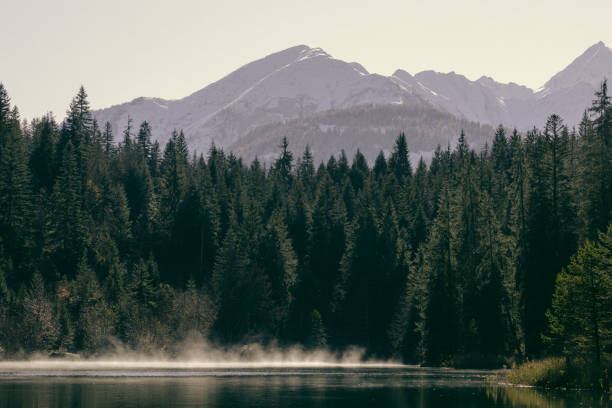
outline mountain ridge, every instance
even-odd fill
[[[173,129],[183,129],[190,147],[201,152],[206,151],[212,142],[221,148],[233,147],[240,150],[241,143],[253,144],[244,137],[255,137],[262,126],[268,129],[275,123],[281,127],[288,122],[295,123],[326,111],[349,110],[365,106],[376,107],[375,111],[381,114],[380,106],[388,106],[392,113],[395,105],[421,105],[425,110],[433,108],[468,121],[496,126],[500,124],[524,130],[534,126],[542,126],[549,114],[559,113],[570,127],[578,123],[595,90],[606,76],[612,76],[612,51],[602,41],[590,47],[536,91],[513,82],[501,83],[488,76],[482,76],[474,81],[454,72],[444,73],[428,70],[412,75],[407,70],[399,69],[389,76],[371,73],[359,63],[336,59],[322,49],[299,45],[271,54],[243,66],[214,82],[181,99],[169,100],[161,98],[141,97],[128,102],[93,112],[99,122],[110,122],[116,135],[120,133],[129,117],[137,123],[148,120],[153,129],[153,138],[163,144],[168,140]]]

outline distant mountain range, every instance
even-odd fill
[[[550,113],[558,113],[569,126],[577,124],[604,77],[612,77],[612,50],[601,41],[588,49],[537,91],[513,83],[501,84],[486,76],[472,82],[460,74],[426,71],[413,75],[400,69],[389,77],[370,73],[358,63],[348,63],[332,57],[320,48],[310,48],[304,45],[293,47],[250,63],[183,99],[169,100],[142,97],[126,103],[95,111],[94,115],[100,123],[111,122],[117,140],[130,116],[136,125],[145,120],[151,124],[154,138],[164,145],[174,129],[183,129],[191,149],[205,153],[213,141],[217,146],[234,151],[246,160],[259,156],[264,161],[272,159],[277,152],[280,139],[284,136],[288,137],[292,150],[301,153],[306,144],[310,145],[316,160],[323,160],[343,149],[351,156],[358,148],[372,161],[379,150],[390,151],[397,133],[405,131],[412,152],[427,154],[439,144],[446,145],[455,141],[461,129],[465,129],[469,141],[477,147],[492,137],[492,127],[500,124],[522,130],[535,126],[542,127]]]

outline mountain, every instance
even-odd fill
[[[424,71],[412,76],[404,70],[398,70],[391,76],[396,80],[433,105],[442,109],[456,116],[463,117],[469,120],[496,125],[501,124],[512,126],[516,126],[516,120],[521,119],[521,109],[525,102],[533,98],[534,94],[530,89],[513,83],[507,84],[501,84],[488,77],[483,77],[476,81],[471,81],[464,76],[454,73],[440,73],[433,71]]]
[[[567,67],[562,71],[553,76],[542,88],[540,95],[546,95],[572,88],[581,84],[588,84],[592,86],[598,86],[601,82],[603,76],[612,77],[612,49],[608,48],[603,42],[599,42],[586,50],[582,55],[577,58]]]
[[[173,129],[183,129],[191,147],[199,151],[208,149],[212,141],[223,148],[231,145],[259,126],[309,116],[326,110],[348,108],[364,104],[388,105],[405,103],[418,99],[391,79],[380,75],[368,73],[361,65],[335,59],[321,49],[297,46],[248,64],[220,80],[181,100],[171,101],[154,98],[139,98],[129,103],[115,106],[94,113],[100,124],[108,121],[112,124],[114,133],[119,134],[127,122],[129,115],[136,124],[148,119],[152,126],[154,138],[163,142],[168,139]]]
[[[523,130],[535,126],[542,127],[551,113],[560,114],[568,125],[577,124],[604,77],[612,77],[612,51],[601,42],[591,47],[537,91],[514,83],[503,84],[484,76],[473,82],[461,74],[425,71],[412,75],[400,68],[389,77],[370,73],[358,63],[350,63],[334,58],[321,49],[299,45],[250,63],[183,99],[138,98],[130,102],[93,112],[99,123],[111,122],[115,135],[120,135],[130,117],[136,125],[145,120],[151,124],[154,138],[164,144],[170,136],[173,129],[183,129],[191,148],[204,153],[213,141],[218,146],[235,151],[247,160],[255,156],[272,157],[282,135],[296,142],[294,150],[298,151],[307,143],[312,147],[316,157],[323,159],[343,148],[350,152],[361,149],[371,161],[378,149],[391,149],[393,140],[399,131],[405,130],[412,150],[432,151],[438,143],[444,145],[456,138],[461,127],[468,128],[475,133],[466,132],[471,143],[484,143],[482,131],[498,124]]]
[[[553,113],[559,114],[569,126],[577,125],[582,117],[583,112],[590,104],[596,91],[604,78],[612,78],[612,51],[602,41],[589,48],[564,69],[555,75],[537,91],[513,83],[502,84],[484,76],[473,82],[465,77],[454,73],[440,73],[432,71],[425,71],[412,76],[404,70],[397,70],[392,77],[432,104],[454,115],[463,117],[469,120],[495,125],[499,124],[524,130],[534,126],[541,127],[545,124],[546,118]]]
[[[536,94],[536,102],[534,103],[540,116],[546,112],[559,114],[568,124],[573,125],[579,123],[584,110],[590,105],[594,97],[594,92],[598,90],[604,78],[612,79],[612,49],[608,48],[602,41],[589,48],[566,68],[552,77]]]

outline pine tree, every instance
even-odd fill
[[[287,232],[287,228],[280,214],[275,212],[268,222],[265,230],[261,237],[258,250],[257,261],[261,270],[267,277],[270,287],[270,303],[273,309],[269,310],[268,324],[271,331],[276,334],[286,323],[293,300],[293,288],[296,282],[296,275],[297,259]]]
[[[425,335],[425,312],[427,304],[427,294],[428,278],[424,265],[424,247],[420,247],[415,256],[411,259],[404,258],[409,270],[401,296],[389,328],[389,337],[394,354],[400,356],[404,362],[415,364],[425,361],[425,347],[424,343]]]
[[[62,156],[62,160],[51,198],[50,225],[47,232],[46,243],[46,253],[50,259],[51,275],[58,278],[62,275],[72,278],[76,275],[77,267],[87,243],[86,215],[82,210],[81,181],[77,165],[77,156],[70,140],[65,147]]]
[[[546,325],[544,313],[549,306],[549,300],[552,292],[557,271],[550,258],[553,251],[553,243],[551,235],[553,221],[551,215],[552,200],[551,187],[551,169],[549,158],[548,144],[540,132],[534,129],[528,132],[525,144],[528,170],[529,174],[528,208],[526,220],[525,249],[522,309],[525,328],[525,341],[526,353],[533,356],[538,355],[542,350],[542,346],[540,336]]]
[[[59,153],[63,153],[68,142],[71,143],[76,155],[76,162],[81,181],[81,189],[84,190],[88,179],[88,156],[87,158],[88,145],[92,142],[93,134],[93,117],[91,113],[86,91],[82,85],[77,94],[72,100],[66,114],[66,119],[63,125],[61,142],[59,148]]]
[[[58,332],[57,347],[60,352],[68,351],[74,351],[74,326],[73,319],[68,309],[68,305],[70,293],[69,283],[66,279],[62,279],[57,285],[56,294],[56,308],[55,312],[58,322]]]
[[[522,320],[523,312],[522,308],[525,304],[524,291],[526,263],[526,257],[528,253],[527,230],[527,215],[528,207],[527,196],[529,179],[527,169],[524,145],[520,134],[514,130],[510,140],[510,158],[511,162],[509,191],[507,196],[511,203],[511,235],[514,239],[514,260],[515,280],[514,285],[515,289],[512,297],[513,311],[513,326],[516,330],[515,334],[517,353],[522,354],[524,350],[523,324]]]
[[[345,178],[349,175],[349,168],[348,159],[344,150],[341,150],[337,163],[336,171],[332,177],[336,183],[343,183]]]
[[[55,151],[58,137],[58,131],[56,123],[51,116],[45,116],[35,128],[34,133],[34,148],[30,157],[30,167],[32,170],[33,181],[35,192],[43,190],[43,194],[50,194],[52,190],[56,174],[56,162],[53,160],[56,155]]]
[[[29,269],[30,261],[29,252],[32,245],[31,225],[32,209],[31,183],[27,157],[26,142],[20,128],[18,113],[15,109],[10,111],[10,100],[4,89],[0,84],[0,175],[0,238],[0,247],[8,258],[6,273],[9,285],[15,287],[19,284],[29,280],[31,271]]]
[[[509,191],[511,162],[510,155],[510,148],[506,134],[505,129],[500,125],[496,131],[491,151],[491,165],[494,176],[494,181],[491,193],[494,203],[497,217],[500,221],[505,232],[507,233],[510,227],[511,201],[506,198]]]
[[[9,122],[9,117],[11,109],[10,108],[10,98],[7,91],[2,83],[0,83],[0,132],[5,132],[10,123]]]
[[[297,174],[304,186],[304,187],[312,189],[313,187],[312,185],[314,181],[315,172],[314,163],[313,157],[309,146],[307,144],[301,159],[298,164]]]
[[[452,228],[451,198],[448,186],[444,185],[441,193],[438,214],[432,226],[430,239],[425,254],[424,267],[428,275],[427,300],[425,315],[424,333],[426,348],[426,360],[433,363],[447,363],[452,361],[460,347],[460,324],[462,320],[461,304],[459,298],[457,276],[457,264],[454,255]]]
[[[17,331],[21,337],[21,345],[28,351],[43,351],[50,350],[54,345],[57,339],[58,333],[58,327],[50,298],[41,275],[36,273],[33,277],[28,289],[21,300],[21,305]]]
[[[184,150],[184,138],[174,130],[172,138],[166,145],[162,165],[162,186],[161,205],[162,217],[166,220],[172,220],[176,215],[187,188],[187,165],[188,167],[187,157]]]
[[[562,125],[562,120],[556,115],[552,115],[547,122],[544,135],[549,147],[549,160],[551,184],[551,206],[553,226],[554,229],[553,234],[555,238],[555,254],[559,259],[557,266],[558,270],[564,264],[569,255],[563,255],[574,252],[574,239],[572,231],[576,228],[572,225],[575,212],[573,209],[570,195],[569,170],[567,161],[568,157],[568,152],[569,136],[566,129]]]
[[[107,157],[112,153],[113,149],[113,136],[112,127],[110,123],[111,122],[107,122],[106,121],[103,135],[104,149],[105,153]]]
[[[605,80],[596,94],[596,98],[589,110],[595,117],[592,122],[584,121],[581,130],[584,134],[583,151],[583,181],[585,188],[586,201],[585,210],[586,214],[587,236],[591,238],[595,237],[598,231],[603,230],[610,221],[612,213],[612,106],[607,92],[607,83]]]
[[[131,147],[132,143],[132,122],[133,122],[132,118],[128,115],[127,122],[126,126],[123,132],[123,144],[124,148],[126,148]]]
[[[368,166],[365,156],[357,149],[351,168],[349,175],[353,189],[358,192],[363,188],[367,177],[368,177],[370,172]]]
[[[490,358],[495,358],[513,353],[516,349],[517,341],[513,337],[517,329],[513,325],[513,317],[518,313],[513,307],[512,297],[515,283],[513,251],[513,243],[511,238],[503,234],[501,224],[496,216],[493,199],[485,194],[482,200],[482,208],[478,222],[479,228],[479,238],[478,253],[480,260],[476,268],[477,299],[476,303],[480,313],[473,314],[478,332],[476,351],[482,353]]]
[[[378,178],[383,177],[385,174],[387,170],[387,162],[383,153],[381,149],[375,160],[373,171],[374,175]]]
[[[402,132],[396,139],[393,152],[389,160],[389,168],[395,175],[398,180],[402,183],[404,182],[405,178],[410,178],[412,171],[405,134]]]
[[[144,121],[140,126],[137,136],[136,140],[139,147],[144,157],[148,160],[150,155],[151,141],[151,128],[148,122]]]
[[[431,212],[430,197],[429,199],[428,173],[427,166],[423,158],[421,157],[413,178],[413,183],[410,190],[411,196],[409,200],[413,207],[413,218],[411,227],[412,233],[412,238],[411,247],[414,252],[424,243],[428,235],[429,219]]]
[[[93,351],[101,350],[111,333],[111,322],[106,310],[98,280],[93,271],[89,266],[84,253],[78,266],[72,295],[70,301],[77,317],[77,324],[75,330],[75,347],[80,350],[83,349]]]
[[[595,370],[595,379],[604,378],[602,367],[603,355],[612,342],[612,225],[606,233],[600,233],[599,242],[595,243],[588,241],[580,248],[569,264],[557,278],[551,309],[547,313],[550,330],[550,335],[546,339],[557,344],[569,358],[584,358],[592,364]],[[608,388],[606,384],[599,384],[604,391]]]
[[[93,118],[90,109],[89,103],[87,99],[87,94],[83,86],[81,86],[77,94],[73,99],[67,112],[66,125],[67,123],[67,129],[70,135],[70,140],[74,145],[79,146],[83,143],[86,143],[91,135],[89,133],[93,125]]]
[[[144,157],[139,150],[130,144],[124,144],[121,148],[119,154],[120,176],[129,209],[129,217],[134,238],[139,248],[136,249],[141,256],[145,254],[145,250],[144,245],[151,240],[155,223],[158,218],[159,208],[159,198],[155,190],[154,180],[145,161]]]
[[[215,303],[217,307],[217,319],[214,326],[214,330],[221,339],[227,342],[235,342],[244,338],[252,328],[252,321],[256,319],[253,315],[261,312],[259,302],[261,295],[266,289],[266,284],[260,275],[251,280],[249,274],[249,262],[247,249],[235,230],[236,226],[233,219],[232,225],[226,234],[217,258],[211,281]]]
[[[281,150],[280,156],[276,161],[273,168],[275,173],[282,181],[289,182],[291,179],[291,174],[293,162],[293,153],[288,150],[288,142],[286,137],[283,138],[279,147]]]
[[[335,289],[339,279],[339,266],[346,248],[347,234],[346,228],[348,219],[344,201],[338,197],[338,191],[333,185],[329,176],[324,172],[318,185],[312,213],[312,249],[309,261],[315,287],[318,288],[312,300],[314,307],[320,312],[325,323],[333,321],[332,311],[335,301],[334,297]],[[332,337],[336,334],[331,332],[336,326],[335,322],[330,329],[328,334]]]
[[[177,319],[176,326],[176,332],[180,339],[185,339],[193,335],[202,336],[206,336],[214,319],[214,311],[213,306],[210,300],[203,291],[199,290],[194,279],[189,279],[187,283],[185,291],[178,295],[176,299],[175,306]]]
[[[454,257],[457,261],[456,272],[457,284],[460,290],[463,314],[462,342],[469,347],[473,347],[477,343],[479,335],[476,320],[481,311],[479,304],[480,294],[477,287],[478,281],[476,274],[479,258],[478,253],[479,241],[478,232],[479,222],[478,218],[481,212],[481,194],[485,194],[492,187],[487,184],[488,177],[481,175],[487,171],[487,161],[481,159],[479,164],[473,151],[468,151],[465,136],[462,133],[457,149],[457,154],[455,163],[457,186],[452,193],[450,211]],[[481,174],[477,174],[479,169]]]
[[[371,332],[373,321],[371,291],[378,289],[371,286],[373,282],[372,275],[377,268],[376,248],[377,228],[371,209],[364,208],[348,227],[351,231],[347,235],[347,241],[344,254],[339,266],[339,277],[335,292],[334,300],[336,304],[335,308],[339,313],[339,319],[342,323],[343,343],[348,343],[350,339],[355,344],[367,347],[371,344],[369,336]]]

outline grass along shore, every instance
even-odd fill
[[[505,376],[503,380],[512,384],[533,386],[546,388],[569,389],[588,389],[597,391],[610,392],[610,373],[612,370],[612,362],[608,360],[599,368],[594,367],[582,362],[576,361],[571,361],[562,357],[552,357],[547,359],[526,362],[511,369]]]

